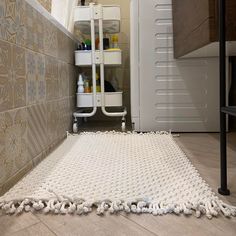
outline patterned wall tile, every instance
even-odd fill
[[[58,66],[59,72],[58,74],[59,78],[59,97],[62,98],[68,96],[69,96],[69,77],[68,68],[68,64],[67,64],[63,62],[59,62],[59,68]]]
[[[40,105],[35,105],[28,107],[28,138],[27,143],[28,147],[29,157],[33,159],[35,157],[47,148],[47,124],[46,119],[47,121],[46,109],[46,105],[44,104],[38,104]]]
[[[27,82],[27,103],[28,105],[35,104],[37,100],[37,89],[36,72],[37,63],[36,60],[36,53],[33,52],[29,50],[27,50],[26,53],[26,68],[27,74],[26,72]]]
[[[11,79],[8,78],[10,77],[11,78],[11,45],[8,43],[0,40],[0,112],[3,111],[13,108],[13,101],[14,103],[13,96],[13,88]]]
[[[57,99],[59,95],[59,90],[58,71],[58,61],[52,57],[46,56],[45,62],[46,66],[45,78],[46,80],[46,96],[47,100],[50,100]]]
[[[44,17],[23,0],[0,0],[0,186],[5,182],[10,183],[8,180],[27,164],[31,163],[32,159],[36,154],[38,157],[43,150],[50,148],[51,144],[56,143],[65,136],[65,130],[71,130],[72,124],[72,112],[75,106],[76,79],[78,72],[77,68],[73,66],[74,56],[75,42],[58,29]],[[58,57],[60,57],[60,64]],[[19,108],[27,106],[26,108]]]
[[[70,53],[75,51],[77,46],[75,42],[72,40],[60,30],[58,28],[57,32],[58,46],[59,44],[58,51],[58,58],[63,61],[72,64],[74,64],[74,53]]]
[[[27,104],[30,105],[40,102],[44,102],[46,99],[46,91],[45,70],[45,56],[41,54],[35,53],[33,51],[27,50],[26,55],[26,68],[27,88]]]
[[[59,125],[58,134],[59,137],[65,135],[63,134],[67,133],[65,132],[70,130],[72,126],[71,121],[72,116],[72,112],[70,111],[70,107],[69,98],[67,98],[59,101],[59,106],[60,114],[58,120]]]
[[[58,135],[58,130],[60,129],[59,120],[59,116],[61,113],[61,111],[59,115],[59,106],[58,100],[55,101],[47,102],[47,131],[49,144],[53,143],[55,140],[59,138]]]
[[[27,148],[27,140],[26,142],[27,134],[27,112],[25,108],[21,109],[17,109],[10,112],[1,113],[0,116],[0,175],[0,185],[19,170],[26,165],[29,159]]]
[[[66,51],[67,45],[67,37],[61,30],[57,29],[57,33],[58,45],[59,45],[58,50],[58,58],[63,61],[68,62],[68,55],[67,57],[68,52]]]
[[[79,72],[78,67],[73,66],[69,64],[68,63],[69,73],[69,96],[75,96],[77,88],[77,80]]]
[[[75,64],[75,60],[74,53],[70,53],[73,52],[76,50],[77,50],[77,44],[67,36],[67,42],[68,40],[67,45],[67,49],[66,47],[67,51],[68,63],[72,64],[73,65]]]
[[[8,159],[6,158],[5,151],[5,139],[6,139],[5,135],[5,131],[7,126],[6,122],[5,113],[0,113],[0,186],[9,178],[12,173],[14,162],[13,156]]]
[[[38,0],[39,3],[49,12],[51,12],[52,0]]]
[[[26,4],[26,15],[25,19],[26,37],[26,47],[33,50],[38,51],[37,38],[37,33],[36,29],[37,29],[36,25],[37,21],[37,16],[38,16],[37,12],[32,6],[27,3]]]
[[[16,43],[21,46],[24,46],[25,44],[26,33],[25,28],[25,1],[23,0],[4,0],[6,1],[1,0],[0,3],[0,38],[8,41],[14,43]]]
[[[44,51],[44,25],[46,21],[45,17],[41,17],[43,16],[38,12],[37,13],[37,19],[35,23],[36,39],[36,48],[37,48],[39,52],[43,53]]]
[[[7,75],[11,66],[11,45],[8,43],[1,40],[0,41],[0,74],[3,75]]]
[[[26,105],[26,89],[25,66],[25,50],[22,48],[15,45],[11,46],[10,44],[0,41],[0,46],[1,44],[0,51],[0,83],[1,87],[0,93],[2,94],[0,102],[1,106],[0,111],[15,108],[21,107]]]
[[[26,105],[26,78],[25,59],[25,49],[14,45],[12,47],[12,57],[11,62],[12,60],[11,71],[11,79],[9,76],[8,80],[12,79],[14,98],[14,108],[22,107]]]
[[[40,102],[41,102],[46,100],[46,88],[45,71],[45,56],[41,54],[37,54],[36,61],[36,71],[37,89],[37,101]]]
[[[44,50],[45,54],[52,56],[57,57],[58,46],[57,35],[57,29],[55,25],[48,21],[46,21],[44,27]]]

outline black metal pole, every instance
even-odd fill
[[[223,195],[227,195],[231,194],[227,187],[227,143],[226,122],[226,114],[222,112],[221,113],[221,108],[226,106],[226,29],[225,31],[226,26],[226,22],[225,18],[226,8],[225,0],[219,0],[219,39],[220,61],[220,153],[221,175],[221,186],[218,190],[219,193]]]

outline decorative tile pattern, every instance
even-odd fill
[[[5,139],[6,141],[5,131],[7,126],[6,121],[5,113],[0,113],[0,186],[5,182],[12,173],[14,162],[14,161],[13,157],[7,158],[6,159],[5,148]]]
[[[37,12],[32,6],[27,3],[26,4],[26,17],[25,21],[26,35],[26,47],[33,50],[37,51],[38,50],[37,43],[37,34],[36,29],[37,29],[36,25],[37,21]]]
[[[65,97],[69,95],[69,79],[68,68],[68,64],[67,64],[63,62],[59,62],[59,74],[58,72],[59,80],[59,97],[61,98]]]
[[[28,107],[28,138],[27,142],[28,146],[29,157],[33,159],[35,157],[47,148],[47,126],[46,117],[47,119],[46,112],[46,105],[44,104],[39,104],[41,105],[36,105]]]
[[[61,128],[59,124],[59,102],[57,101],[47,102],[47,131],[49,144],[53,143],[58,137],[58,133]],[[61,111],[60,114],[61,116]]]
[[[26,105],[26,81],[25,58],[25,49],[21,48],[17,46],[13,45],[12,62],[12,79],[14,91],[14,107],[16,108],[21,107]]]
[[[6,42],[0,41],[0,94],[2,95],[0,101],[1,106],[0,107],[0,111],[8,110],[9,109],[21,107],[26,105],[26,90],[25,67],[25,51],[24,49],[14,45],[12,46]]]
[[[68,52],[66,52],[67,44],[67,38],[66,36],[61,30],[57,29],[57,33],[58,45],[60,45],[60,47],[58,47],[58,58],[63,61],[68,62],[67,55]]]
[[[57,28],[24,0],[0,0],[0,187],[13,182],[12,180],[27,166],[32,166],[33,158],[39,157],[43,153],[48,153],[52,146],[57,144],[65,135],[66,130],[71,130],[72,124],[72,111],[75,105],[75,100],[77,68],[73,66],[75,42]]]
[[[71,52],[75,50],[76,50],[76,44],[66,35],[60,30],[58,28],[57,32],[58,46],[59,44],[58,51],[58,58],[63,61],[69,63],[74,64],[74,56]]]
[[[12,82],[10,78],[9,80],[9,75],[11,79],[11,47],[9,43],[5,42],[4,42],[0,40],[0,112],[3,111],[13,108],[13,91]]]
[[[46,56],[45,62],[46,64],[46,72],[45,76],[46,80],[46,91],[47,95],[46,96],[47,100],[50,100],[57,99],[59,95],[59,90],[58,73],[58,61],[52,57]]]
[[[43,17],[41,15],[38,11],[37,13],[37,19],[35,23],[36,39],[36,47],[34,48],[38,49],[39,52],[43,53],[44,51],[44,24],[46,24],[46,19]]]
[[[71,121],[72,116],[72,112],[70,110],[70,106],[69,99],[67,98],[59,101],[59,106],[60,114],[58,118],[59,127],[61,127],[58,130],[58,136],[62,136],[66,133],[65,132],[70,130],[72,126]]]
[[[45,56],[41,55],[43,54],[38,54],[36,60],[36,67],[37,91],[37,101],[41,102],[46,100],[46,89],[45,72]]]
[[[27,112],[25,108],[19,109],[9,112],[1,113],[0,116],[0,185],[25,165],[29,161],[27,149],[27,144],[26,140],[27,136]]]
[[[27,76],[27,104],[29,105],[36,104],[34,103],[45,101],[46,97],[46,91],[45,70],[45,58],[43,55],[39,54],[33,52],[28,50],[26,54],[26,66]]]
[[[28,105],[36,103],[37,95],[37,89],[36,72],[36,55],[34,52],[28,51],[26,53],[26,62],[27,80],[27,103]]]
[[[52,56],[57,57],[57,51],[59,47],[58,48],[57,33],[57,29],[55,25],[48,21],[46,21],[44,27],[44,50],[45,54]]]
[[[25,1],[23,0],[4,0],[6,1],[1,0],[0,5],[0,38],[10,42],[12,43],[16,43],[22,46],[25,45],[25,40],[26,36],[25,27],[24,22],[25,24]]]
[[[79,72],[78,67],[73,66],[69,64],[68,63],[69,77],[69,96],[75,96],[77,88],[77,80]]]
[[[52,0],[38,0],[39,3],[49,12],[51,12]]]

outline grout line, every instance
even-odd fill
[[[54,230],[50,228],[50,226],[42,220],[41,219],[41,218],[37,215],[42,213],[40,213],[36,214],[33,215],[41,222],[41,223],[47,227],[50,231],[51,232],[56,236],[58,236],[56,232],[54,232]]]
[[[41,223],[39,220],[38,222],[34,223],[33,224],[28,226],[16,231],[11,232],[10,235],[18,233],[17,234],[19,233],[17,232],[21,232],[29,228]]]
[[[145,226],[141,225],[135,221],[129,218],[122,214],[118,214],[121,216],[126,219],[139,226],[147,231],[152,234],[156,236],[160,236],[159,235],[152,231],[146,228]]]
[[[40,221],[50,232],[56,236],[58,235],[46,224],[38,218]]]
[[[42,100],[32,104],[26,105],[21,107],[11,108],[0,112],[0,114],[7,112],[11,112],[16,111],[21,109],[25,109],[40,105],[47,105],[47,103],[54,102],[60,102],[64,100],[69,100],[76,97],[73,95],[70,96],[68,96],[56,99],[42,101]]]

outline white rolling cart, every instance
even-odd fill
[[[87,118],[95,115],[98,107],[100,107],[104,115],[111,117],[122,117],[121,123],[122,130],[125,130],[126,123],[125,118],[127,114],[126,108],[121,112],[110,112],[106,111],[106,107],[122,107],[122,99],[123,93],[122,91],[105,93],[104,66],[112,66],[121,65],[122,61],[121,50],[103,50],[103,34],[106,33],[112,34],[119,33],[120,29],[120,6],[104,6],[100,4],[98,6],[92,3],[88,6],[79,6],[75,8],[74,15],[75,27],[79,27],[80,33],[89,34],[91,30],[91,36],[92,50],[90,51],[80,50],[75,52],[75,62],[76,66],[92,66],[92,83],[93,89],[92,93],[77,93],[77,108],[81,109],[73,114],[74,117],[73,132],[78,132],[78,125],[77,118]],[[96,71],[98,65],[100,68],[100,74],[101,92],[97,94],[96,87]],[[95,41],[96,33],[99,33],[99,50],[95,50]],[[81,108],[93,108],[90,113],[84,113]]]

